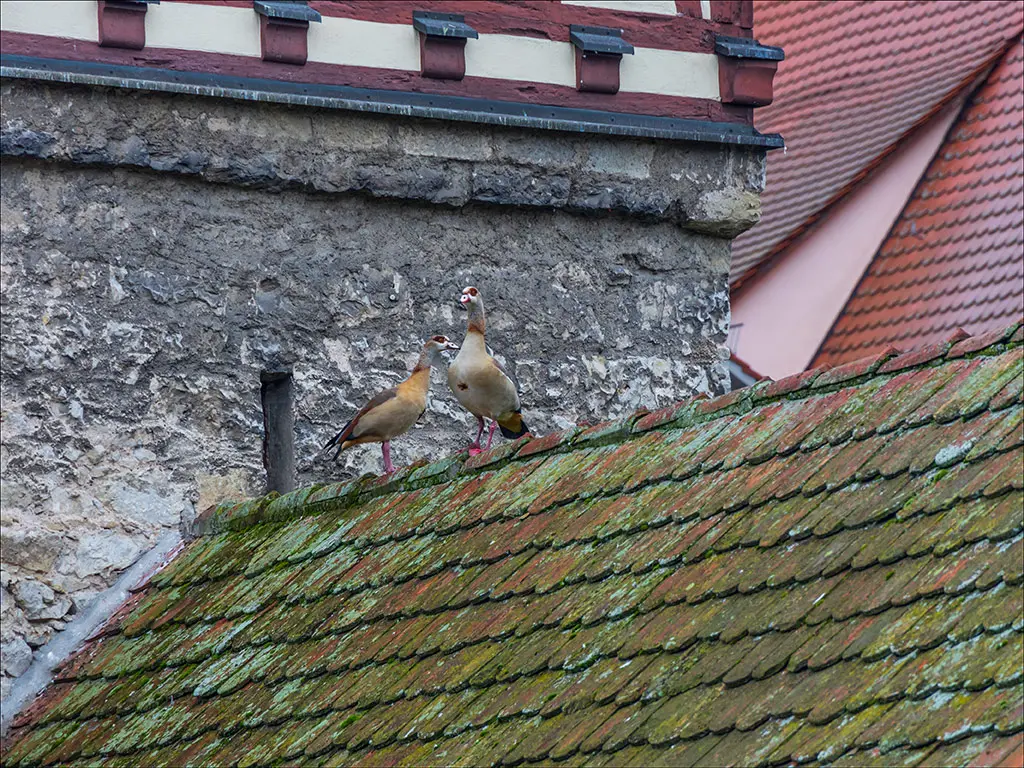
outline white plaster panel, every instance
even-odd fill
[[[261,57],[259,18],[255,11],[249,8],[187,3],[165,2],[148,6],[146,22],[146,48],[167,48],[253,57]]]
[[[718,57],[712,54],[635,47],[635,55],[623,55],[620,71],[620,90],[626,92],[637,92],[686,97],[720,100]]]
[[[0,4],[0,28],[4,31],[52,36],[56,37],[85,40],[94,42],[98,41],[98,19],[96,3],[77,0],[3,0]]]
[[[353,19],[324,16],[321,23],[311,23],[308,38],[308,60],[332,64],[415,71],[420,69],[418,34],[411,25],[382,23]]]
[[[480,40],[468,40],[466,48],[466,75],[507,80],[520,80],[575,87],[575,73],[574,52],[571,44],[521,36],[480,34]]]

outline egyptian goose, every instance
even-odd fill
[[[462,406],[476,417],[478,424],[476,439],[469,445],[469,453],[473,455],[491,446],[495,430],[499,427],[505,438],[514,439],[526,434],[528,430],[521,415],[520,400],[516,385],[500,364],[488,353],[485,342],[485,314],[482,297],[476,287],[468,286],[461,293],[460,303],[468,312],[468,328],[464,343],[447,370],[449,387]],[[491,420],[486,447],[482,450],[480,444],[486,419]]]
[[[395,470],[390,457],[390,440],[410,430],[425,410],[426,398],[430,384],[430,371],[444,350],[459,350],[458,346],[444,336],[432,336],[423,346],[419,359],[408,378],[394,387],[377,394],[322,448],[321,453],[337,445],[337,449],[332,460],[336,461],[341,452],[352,446],[372,442],[381,442],[385,473],[392,474]]]

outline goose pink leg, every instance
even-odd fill
[[[486,446],[484,450],[489,450],[491,447],[495,431],[496,431],[499,425],[496,421],[492,421],[492,422],[489,428],[488,438]]]
[[[385,440],[382,444],[382,450],[385,473],[389,475],[394,473],[395,469],[391,461],[390,452],[390,442]]]
[[[470,445],[468,449],[469,455],[475,455],[481,452],[480,442],[484,429],[485,424],[483,418],[477,416],[478,426],[478,431],[475,440]]]

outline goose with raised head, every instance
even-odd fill
[[[469,447],[470,455],[490,448],[495,430],[499,428],[506,438],[515,439],[529,432],[522,418],[520,399],[515,383],[498,361],[489,354],[485,343],[486,319],[482,296],[477,288],[468,285],[463,291],[458,301],[467,310],[468,324],[466,337],[458,353],[447,369],[449,387],[460,404],[477,418],[478,429],[476,437]],[[487,419],[491,421],[486,445],[482,449],[480,443]]]

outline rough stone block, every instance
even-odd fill
[[[13,594],[28,619],[36,620],[42,618],[58,618],[64,614],[42,616],[46,609],[54,603],[55,596],[53,591],[46,585],[31,579],[16,583],[13,587]],[[71,601],[66,601],[69,608]]]
[[[450,159],[473,160],[488,160],[493,153],[488,130],[476,126],[454,129],[448,124],[417,121],[401,125],[397,129],[397,143],[403,152],[412,155]]]
[[[712,190],[701,194],[696,210],[697,215],[689,221],[688,226],[692,229],[725,238],[733,238],[756,224],[760,219],[761,209],[759,195],[744,189],[730,188],[722,190]]]
[[[247,473],[240,470],[234,470],[222,475],[200,473],[197,477],[198,501],[195,506],[200,515],[222,503],[228,501],[239,502],[253,495]]]
[[[590,212],[624,212],[654,219],[661,218],[672,208],[672,201],[666,192],[639,191],[634,185],[618,181],[610,182],[595,182],[579,182],[573,186],[568,202],[568,207],[575,210]]]
[[[359,152],[379,150],[386,148],[392,139],[393,127],[392,123],[375,117],[369,117],[350,113],[322,111],[310,116],[313,134],[320,143],[324,151],[338,150]]]
[[[142,544],[137,539],[112,531],[104,531],[85,535],[80,539],[76,554],[76,573],[81,577],[108,572],[122,570],[130,565],[142,553]]]
[[[616,140],[591,140],[586,143],[586,159],[583,167],[587,170],[602,174],[640,179],[645,179],[650,176],[651,164],[654,154],[655,145],[650,142],[643,142]]]
[[[52,569],[62,549],[62,538],[58,533],[37,529],[15,529],[6,527],[0,530],[0,548],[2,546],[3,562],[19,566],[40,572],[46,572]]]
[[[93,165],[136,165],[163,171],[201,175],[209,180],[271,190],[298,186],[332,193],[369,188],[352,175],[356,168],[403,167],[412,173],[371,184],[388,196],[462,206],[470,197],[437,193],[433,183],[417,183],[417,177],[445,174],[467,179],[475,162],[506,162],[508,174],[523,165],[569,175],[576,190],[565,200],[553,195],[551,205],[577,210],[604,210],[674,221],[691,229],[730,237],[756,222],[755,210],[737,189],[757,195],[764,187],[764,150],[600,136],[581,140],[569,133],[526,131],[336,111],[308,110],[275,105],[215,102],[206,99],[20,81],[5,92],[5,124],[0,137],[6,155],[60,158]],[[70,113],[56,105],[75,104]]]
[[[468,170],[461,167],[442,167],[432,168],[412,167],[399,163],[385,164],[362,165],[354,169],[352,188],[367,191],[378,197],[393,198],[416,198],[430,202],[456,206],[464,204],[469,198]]]
[[[493,148],[495,157],[502,160],[507,160],[517,164],[537,165],[554,170],[565,170],[575,167],[578,161],[579,147],[581,142],[571,137],[556,134],[548,135],[537,132],[505,131],[496,129],[494,133]]]
[[[16,638],[0,645],[0,666],[5,674],[15,677],[19,676],[25,672],[31,664],[32,656],[32,651],[29,645],[21,638]]]
[[[568,199],[571,185],[568,177],[564,175],[555,175],[518,168],[477,166],[472,173],[472,187],[471,196],[473,200],[490,203],[544,207],[562,207]]]

